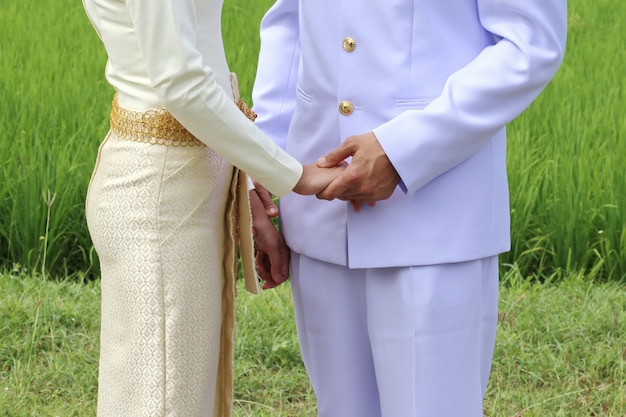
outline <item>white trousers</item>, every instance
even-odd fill
[[[303,359],[317,398],[319,417],[479,417],[483,415],[482,402],[490,371],[496,333],[498,294],[498,256],[468,262],[442,265],[353,270],[292,253],[291,278],[296,322]]]

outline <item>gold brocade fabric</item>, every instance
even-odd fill
[[[138,142],[174,146],[205,146],[201,141],[196,138],[183,126],[165,109],[150,110],[145,112],[136,112],[120,107],[116,93],[113,100],[110,118],[111,130],[120,138]]]
[[[111,130],[120,138],[137,142],[173,146],[206,146],[203,142],[197,139],[164,108],[142,112],[137,112],[122,108],[119,104],[117,94],[115,94],[112,104],[110,119]],[[249,120],[254,121],[257,116],[237,95],[236,105]]]

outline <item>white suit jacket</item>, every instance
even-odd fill
[[[562,61],[566,42],[567,1],[561,0],[278,0],[262,20],[259,65],[253,96],[258,126],[300,161],[309,164],[336,147],[349,136],[373,131],[399,174],[405,189],[397,188],[391,198],[355,213],[344,201],[329,202],[291,194],[280,199],[283,232],[290,247],[297,252],[321,260],[357,268],[386,267],[446,263],[487,257],[508,250],[510,244],[505,125],[521,113],[550,81]],[[340,112],[342,102],[352,113]]]

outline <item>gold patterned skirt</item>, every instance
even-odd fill
[[[88,227],[100,260],[102,277],[101,344],[98,397],[98,417],[229,417],[232,412],[232,360],[234,309],[235,226],[232,222],[238,172],[227,162],[205,145],[173,146],[153,144],[121,138],[112,130],[100,147],[96,166],[89,186],[86,208]]]

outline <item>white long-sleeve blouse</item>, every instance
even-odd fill
[[[279,197],[292,190],[302,174],[302,165],[277,146],[244,116],[233,101],[221,30],[221,16],[222,0],[83,0],[84,7],[108,54],[106,78],[117,92],[120,106],[132,111],[142,112],[164,107],[195,137],[213,149],[234,165],[245,171]]]

